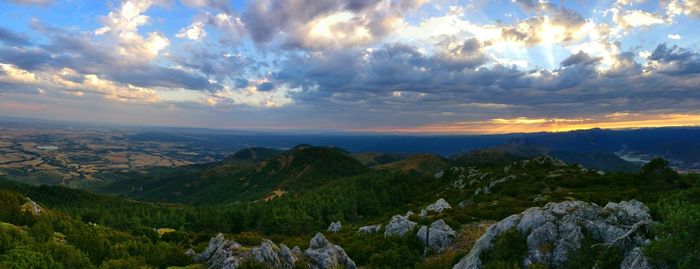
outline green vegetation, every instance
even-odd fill
[[[652,231],[657,239],[645,250],[654,262],[673,268],[698,268],[699,249],[696,245],[700,215],[700,190],[698,175],[677,175],[663,160],[654,160],[639,173],[610,173],[602,176],[594,171],[585,171],[574,165],[564,165],[541,159],[515,163],[506,155],[506,161],[494,157],[478,165],[471,159],[448,160],[444,175],[438,180],[431,174],[416,171],[442,170],[445,164],[418,165],[413,169],[380,170],[368,168],[339,149],[299,147],[279,154],[271,151],[249,152],[217,163],[173,169],[151,170],[148,175],[115,181],[113,185],[124,189],[142,179],[143,193],[128,192],[128,197],[146,200],[175,202],[182,198],[186,204],[148,202],[95,194],[86,191],[53,186],[31,186],[0,179],[0,268],[165,268],[169,266],[188,266],[192,261],[183,254],[190,247],[200,252],[212,236],[220,231],[245,246],[258,245],[263,238],[303,248],[314,233],[325,230],[331,221],[342,221],[343,229],[337,234],[326,234],[329,240],[343,247],[358,265],[368,268],[449,268],[468,252],[471,245],[466,241],[440,254],[424,251],[422,243],[413,236],[402,238],[385,237],[381,234],[356,234],[357,227],[379,223],[386,225],[391,216],[411,210],[417,212],[438,198],[445,198],[454,208],[424,219],[411,218],[423,225],[442,218],[463,236],[460,226],[481,220],[496,220],[551,201],[582,200],[603,205],[609,201],[637,199],[649,206],[659,223]],[[509,232],[498,239],[493,249],[482,257],[488,268],[518,268],[524,254],[525,239],[518,232]],[[571,255],[571,268],[591,266],[593,260],[601,269],[620,260],[619,253],[605,249],[595,248]],[[37,202],[46,210],[36,217],[21,209],[26,196]],[[274,189],[284,189],[288,193],[267,201],[263,199]],[[172,228],[171,233],[158,234],[158,228]],[[268,156],[267,161],[254,156]],[[258,268],[253,263],[245,268]]]

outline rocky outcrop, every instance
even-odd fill
[[[485,194],[489,194],[491,193],[491,189],[497,185],[511,180],[516,178],[516,176],[514,175],[509,175],[511,176],[507,176],[500,179],[491,181],[488,185],[481,188],[476,189],[474,195]]]
[[[384,235],[387,237],[390,236],[404,236],[408,232],[412,230],[417,224],[417,223],[409,220],[407,216],[395,215],[386,226]]]
[[[285,245],[286,244],[281,243],[279,247],[280,247],[278,254],[279,257],[281,262],[282,268],[286,269],[290,269],[294,268],[295,263],[299,260],[298,259],[294,252]]]
[[[480,255],[490,249],[494,240],[503,233],[511,229],[515,229],[526,236],[526,242],[528,251],[522,265],[526,266],[537,263],[548,265],[552,267],[562,267],[566,262],[568,254],[581,248],[584,237],[588,234],[599,246],[619,248],[624,258],[620,268],[650,268],[649,263],[639,248],[649,242],[644,236],[643,232],[652,222],[648,208],[640,202],[633,200],[616,203],[609,203],[604,207],[579,201],[569,201],[557,203],[549,203],[543,207],[537,207],[531,208],[519,214],[512,215],[493,225],[477,240],[469,254],[462,259],[453,269],[481,268]]]
[[[358,230],[358,233],[375,233],[380,231],[382,226],[381,224],[375,224],[377,225],[372,225],[360,227]]]
[[[425,209],[426,213],[435,212],[439,213],[442,212],[447,209],[451,209],[451,207],[443,198],[439,198],[435,203],[428,205]]]
[[[286,245],[282,244],[279,247],[270,240],[265,240],[259,245],[248,250],[232,240],[226,240],[221,233],[211,239],[206,249],[199,254],[195,254],[194,250],[189,249],[185,255],[193,257],[194,263],[206,263],[210,269],[234,269],[239,267],[247,261],[252,261],[256,263],[263,264],[268,267],[282,269],[292,269],[298,258]]]
[[[456,235],[456,232],[450,227],[441,219],[432,223],[430,227],[423,225],[419,230],[417,234],[418,238],[425,243],[427,247],[437,251],[441,252],[447,248],[452,242]]]
[[[336,233],[340,231],[342,226],[340,221],[336,221],[338,222],[332,222],[327,229],[327,231],[331,232]]]
[[[41,214],[44,210],[42,207],[32,200],[28,198],[25,199],[28,201],[20,206],[20,210],[23,212],[27,212],[35,216],[37,216]]]
[[[331,244],[321,233],[317,233],[310,241],[308,249],[304,252],[304,256],[307,258],[309,267],[312,269],[323,269],[338,268],[340,265],[347,269],[355,269],[357,268],[355,264],[340,246]]]

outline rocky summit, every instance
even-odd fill
[[[543,207],[533,207],[519,214],[512,215],[493,225],[478,239],[468,255],[459,261],[452,269],[463,269],[482,268],[481,255],[489,251],[498,237],[507,231],[514,229],[526,236],[527,254],[522,262],[522,266],[542,265],[552,268],[560,268],[564,266],[570,253],[577,251],[583,247],[613,247],[619,249],[623,253],[622,269],[643,268],[651,268],[649,261],[639,249],[651,241],[645,237],[645,230],[653,222],[648,208],[642,203],[634,200],[617,203],[609,203],[604,207],[580,201],[568,201],[556,203],[549,203]],[[587,235],[596,242],[591,246],[583,246],[582,242]]]

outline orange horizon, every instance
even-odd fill
[[[553,132],[562,132],[593,129],[597,128],[617,130],[624,129],[658,128],[667,127],[700,127],[700,114],[659,114],[653,115],[618,113],[586,118],[532,118],[522,117],[506,119],[499,118],[482,121],[468,121],[425,125],[414,127],[398,127],[355,129],[352,131],[363,131],[370,132],[415,134],[419,133],[450,134],[497,134],[520,133]]]

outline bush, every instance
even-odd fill
[[[61,264],[56,262],[50,256],[37,252],[31,250],[25,247],[19,247],[11,250],[0,257],[0,268],[9,269],[24,269],[28,268],[37,269],[60,269],[64,268]]]
[[[686,190],[665,199],[660,202],[658,212],[662,221],[653,227],[652,231],[656,239],[645,249],[645,253],[660,267],[677,268],[700,268],[700,244],[697,243],[700,238],[700,187],[696,187]]]

